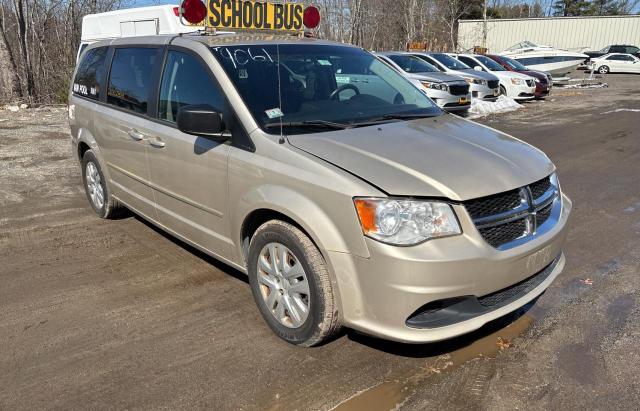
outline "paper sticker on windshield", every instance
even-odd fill
[[[332,65],[330,61],[326,60],[324,60],[320,59],[319,61],[318,59],[318,63],[321,65],[326,66],[330,66]]]
[[[248,77],[248,73],[246,69],[239,69],[238,74],[240,79],[247,79]]]
[[[336,82],[339,83],[345,84],[346,83],[350,83],[350,77],[346,76],[336,76]]]
[[[266,115],[271,119],[278,118],[283,116],[283,114],[280,108],[271,108],[273,109],[265,110]]]

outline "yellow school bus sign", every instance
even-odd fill
[[[299,32],[304,30],[304,24],[305,8],[303,4],[295,3],[278,3],[236,0],[208,0],[208,13],[206,22],[209,27],[226,30],[263,30],[276,31]]]

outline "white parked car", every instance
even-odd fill
[[[499,78],[500,84],[500,93],[516,100],[530,100],[535,98],[535,78],[521,73],[509,71],[495,61],[488,57],[483,55],[469,54],[450,54],[454,57],[476,70],[488,72]]]
[[[630,54],[620,53],[611,53],[591,60],[588,66],[589,70],[597,70],[600,74],[615,73],[640,73],[640,59],[637,57]]]
[[[378,57],[396,70],[415,85],[422,90],[440,107],[450,112],[459,111],[467,111],[471,105],[471,99],[470,86],[463,78],[445,73],[441,72],[437,68],[423,60],[415,56],[405,52],[385,52],[381,53],[375,53]]]
[[[485,101],[496,101],[499,95],[499,79],[491,73],[475,70],[467,65],[443,52],[412,52],[411,54],[420,58],[431,64],[443,72],[464,78],[469,84],[473,99],[479,99]]]

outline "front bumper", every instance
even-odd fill
[[[545,97],[549,94],[551,89],[550,84],[545,84],[537,82],[536,85],[535,92],[534,94],[535,98],[541,98]]]
[[[485,101],[495,101],[499,96],[499,87],[494,89],[488,87],[488,86],[478,84],[470,83],[470,89],[472,97],[478,99]]]
[[[425,89],[428,96],[440,107],[448,111],[464,111],[469,109],[471,104],[471,92],[464,95],[454,95],[448,92],[442,91],[441,90]]]
[[[503,251],[495,250],[483,240],[462,205],[453,205],[463,230],[463,235],[433,240],[411,247],[396,247],[383,244],[366,238],[371,257],[366,259],[343,253],[329,252],[329,262],[336,278],[340,294],[342,316],[345,325],[371,335],[402,342],[413,343],[433,342],[450,338],[476,330],[488,322],[516,310],[540,295],[562,271],[565,263],[562,247],[566,238],[571,205],[570,199],[563,195],[563,204],[560,217],[556,225],[546,233],[519,246]],[[475,297],[487,296],[528,279],[556,260],[553,267],[543,280],[518,298],[493,310],[473,316],[462,318],[447,325],[424,328],[410,327],[406,321],[428,303],[439,300],[470,296]]]

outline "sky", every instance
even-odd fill
[[[154,5],[169,4],[173,4],[178,5],[181,0],[130,0],[125,2],[129,4],[125,7],[138,7]],[[640,12],[640,4],[638,4],[635,11],[636,13]],[[533,0],[529,1],[533,4]]]

